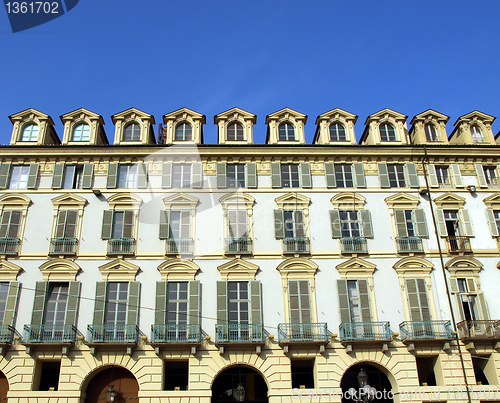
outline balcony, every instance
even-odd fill
[[[16,332],[14,328],[12,326],[8,325],[0,325],[0,344],[11,344],[13,341],[14,336]]]
[[[392,339],[392,333],[389,322],[344,322],[339,326],[340,334],[341,341],[388,341]]]
[[[201,329],[200,325],[178,324],[168,324],[164,325],[151,325],[151,343],[176,343],[180,344],[184,343],[189,344],[196,343],[196,344],[201,342]]]
[[[496,320],[474,320],[472,321],[464,321],[457,323],[457,328],[460,339],[479,340],[500,340],[500,321]]]
[[[252,239],[247,237],[242,237],[240,238],[225,238],[226,245],[225,252],[227,254],[252,254]]]
[[[108,244],[107,253],[111,255],[134,255],[135,238],[112,238],[108,240]]]
[[[283,253],[288,254],[310,253],[310,242],[309,238],[301,237],[288,237],[283,239],[283,249],[284,247]]]
[[[399,325],[400,331],[401,340],[440,340],[444,339],[450,340],[453,338],[453,334],[450,321],[406,321],[408,322],[403,322]]]
[[[301,342],[327,342],[329,338],[329,335],[326,323],[282,323],[278,325],[279,343]]]
[[[265,340],[264,324],[247,324],[241,323],[239,324],[216,324],[216,343],[263,343]]]
[[[367,253],[367,243],[366,238],[362,237],[340,237],[341,249],[342,253]]]
[[[49,254],[54,255],[76,255],[76,246],[79,241],[75,238],[52,238],[50,242],[50,247]]]
[[[77,331],[76,327],[72,325],[24,325],[24,343],[47,343],[54,344],[73,343],[76,341]]]
[[[167,238],[166,241],[166,254],[191,254],[193,251],[193,245],[194,243],[192,238]]]
[[[417,237],[411,236],[413,237],[397,237],[396,240],[399,253],[414,253],[423,252],[423,246],[421,237]]]
[[[448,249],[449,253],[468,253],[472,252],[471,246],[470,245],[470,241],[469,237],[461,236],[447,236],[446,239]]]
[[[112,343],[116,344],[137,343],[139,335],[139,328],[135,325],[104,324],[106,325],[88,325],[88,343]]]
[[[17,255],[19,251],[20,239],[18,238],[0,238],[0,254],[9,255]]]

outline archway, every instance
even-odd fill
[[[241,365],[234,365],[219,373],[213,382],[212,387],[212,403],[232,403],[240,401],[260,403],[268,403],[268,398],[267,394],[268,390],[266,382],[262,376],[256,371],[249,367]],[[240,398],[244,393],[244,399]]]
[[[393,403],[392,388],[391,384],[387,376],[378,368],[376,366],[365,363],[359,363],[349,368],[344,374],[341,380],[341,387],[343,395],[342,398],[342,403],[354,403],[355,399],[350,399],[346,397],[346,392],[353,388],[359,393],[360,387],[358,380],[358,375],[362,369],[363,369],[367,376],[368,383],[371,387],[375,388],[377,392],[373,401],[377,403]]]
[[[7,401],[7,394],[9,390],[9,384],[7,379],[3,372],[0,372],[0,401],[2,402]]]
[[[116,393],[114,400],[115,403],[123,403],[132,401],[138,401],[138,396],[139,386],[137,381],[133,374],[128,370],[124,368],[115,366],[111,366],[95,374],[88,384],[86,390],[86,396],[85,403],[91,403],[106,402],[106,394],[109,385],[113,385],[113,389]]]

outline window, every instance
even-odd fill
[[[257,164],[252,162],[251,163],[241,164],[227,163],[219,162],[216,164],[217,186],[219,188],[237,188],[242,187],[253,188],[257,188]]]
[[[171,253],[175,254],[184,253],[192,253],[193,245],[193,241],[191,233],[191,221],[192,219],[190,210],[175,210],[169,211],[160,211],[159,239],[166,239],[166,253]]]
[[[240,124],[235,122],[228,125],[227,132],[227,140],[230,141],[239,141],[244,140],[244,133],[243,126]]]
[[[49,291],[45,307],[44,324],[48,332],[54,331],[56,326],[64,326],[65,322],[66,307],[68,300],[68,283],[51,283],[49,287]],[[60,332],[60,328],[56,330]]]
[[[188,322],[188,282],[167,282],[167,304],[166,325],[186,325]]]
[[[173,164],[172,169],[172,188],[191,188],[191,164]]]
[[[294,187],[312,188],[312,183],[311,168],[309,163],[289,164],[287,163],[271,162],[271,179],[273,188],[296,188]]]
[[[314,359],[291,359],[291,368],[292,388],[297,389],[314,389]]]
[[[381,141],[396,141],[396,135],[394,127],[390,124],[386,123],[382,123],[379,127],[379,129]]]
[[[22,211],[12,210],[4,210],[1,215],[0,228],[0,238],[18,238],[19,234],[22,216]]]
[[[477,385],[490,385],[490,382],[488,380],[487,374],[490,375],[488,372],[488,367],[491,367],[491,363],[489,362],[491,357],[490,355],[476,355],[472,357],[471,356],[473,365],[474,373]],[[494,375],[496,371],[493,370],[491,375]]]
[[[446,188],[451,187],[451,182],[449,174],[448,167],[446,166],[436,166],[435,168],[437,180],[439,187],[441,187]]]
[[[175,136],[175,140],[178,141],[192,141],[193,139],[192,130],[192,126],[188,123],[181,123],[176,127]]]
[[[165,361],[164,382],[164,390],[188,390],[189,367],[189,363],[187,360],[183,361],[173,361],[169,360]]]
[[[497,237],[500,235],[500,210],[487,209],[487,216],[492,236]]]
[[[373,238],[373,231],[370,211],[365,209],[359,210],[330,210],[330,214],[332,229],[332,238],[339,238],[341,246],[342,253],[367,253],[367,242],[366,238]]]
[[[476,300],[477,294],[475,291],[474,279],[458,278],[457,279],[459,304],[461,308],[461,312],[463,313],[463,319],[467,321],[478,320],[480,317],[478,307]]]
[[[5,312],[6,310],[9,291],[9,282],[0,282],[0,325],[6,324],[4,322]]]
[[[226,177],[226,188],[232,188],[245,187],[245,165],[241,164],[226,164],[226,170],[227,168]]]
[[[111,238],[117,239],[122,238],[131,237],[132,233],[132,228],[133,224],[131,219],[126,220],[126,215],[130,217],[134,213],[127,211],[115,211],[113,217],[113,223],[112,234]]]
[[[437,142],[439,141],[439,137],[438,136],[437,131],[434,125],[430,124],[426,124],[424,130],[425,130],[426,138],[428,142]]]
[[[68,189],[81,189],[83,181],[83,166],[79,165],[66,165],[64,171],[63,188]]]
[[[398,237],[427,237],[428,235],[427,226],[423,209],[408,209],[404,210],[400,209],[396,209],[394,212],[395,219],[397,232]]]
[[[42,391],[57,391],[58,389],[59,378],[61,365],[61,361],[39,361],[37,364],[37,371],[39,371],[40,376],[39,385],[37,390]]]
[[[299,164],[281,164],[281,187],[288,187],[293,188],[300,187],[299,170]]]
[[[170,238],[176,239],[187,238],[191,237],[190,231],[190,227],[191,215],[189,211],[170,211]]]
[[[55,233],[55,238],[76,238],[77,234],[78,214],[78,210],[60,210],[58,212],[56,228]]]
[[[135,122],[128,124],[125,128],[123,136],[123,141],[140,141],[141,139],[141,129],[140,125],[136,122]]]
[[[303,212],[298,210],[291,211],[283,210],[284,224],[284,230],[285,238],[304,237],[305,235],[304,221],[303,216]]]
[[[21,141],[24,142],[34,142],[38,140],[39,126],[36,124],[31,123],[25,126],[24,126],[21,137]]]
[[[404,165],[388,164],[387,167],[389,178],[390,187],[406,187],[405,177],[404,170]]]
[[[228,324],[249,324],[250,300],[248,282],[244,281],[228,281]]]
[[[459,218],[458,211],[445,210],[444,213],[444,219],[447,232],[447,235],[452,237],[456,236],[460,236],[462,231],[461,230],[460,220]]]
[[[288,280],[289,304],[290,323],[303,323],[307,324],[312,322],[310,294],[309,280]]]
[[[415,322],[426,321],[430,321],[431,318],[426,288],[425,279],[421,278],[407,278],[405,281],[410,320]],[[432,327],[420,326],[422,324],[413,324],[412,328],[414,336],[431,334],[435,333]]]
[[[129,282],[109,282],[107,285],[107,294],[105,312],[105,325],[114,325],[114,329],[121,325],[124,326],[126,323],[126,319],[128,300],[128,294]]]
[[[470,128],[472,136],[472,139],[474,143],[483,143],[484,141],[484,137],[482,132],[479,126],[477,125],[472,125]]]
[[[289,123],[283,123],[279,125],[279,140],[282,141],[292,141],[296,140],[295,134],[295,130],[293,125]]]
[[[344,164],[336,164],[327,162],[324,164],[327,188],[337,188],[366,187],[366,180],[364,170],[363,163]]]
[[[435,386],[437,385],[435,373],[435,369],[437,361],[437,356],[416,356],[416,362],[419,382],[420,386]]]
[[[11,189],[26,189],[28,184],[28,180],[30,172],[30,166],[26,165],[13,165],[11,168],[11,172],[10,176],[9,187]]]
[[[358,217],[358,211],[339,211],[340,218],[341,228],[342,237],[361,237],[360,223]]]
[[[352,323],[371,322],[370,299],[368,283],[368,280],[364,279],[354,280],[347,280],[343,279],[337,281],[339,297],[341,318],[341,323]],[[361,337],[365,328],[364,326],[352,326],[351,330],[353,335]],[[367,330],[370,329],[369,325]]]
[[[247,221],[248,219],[248,215],[246,210],[228,210],[227,213],[228,233],[231,238],[244,238],[248,236],[248,225]]]
[[[445,210],[437,209],[437,215],[438,227],[441,237],[447,238],[448,248],[450,252],[471,252],[470,242],[469,238],[474,236],[472,224],[468,210],[464,209],[456,210]]]
[[[496,168],[491,166],[483,166],[483,170],[486,182],[489,188],[490,187],[498,187],[499,184],[498,179],[496,172]]]
[[[333,141],[346,141],[347,139],[345,128],[342,124],[338,123],[332,123],[329,128],[330,132],[330,140]]]
[[[81,124],[76,125],[73,130],[72,139],[70,140],[75,141],[89,141],[90,137],[90,127],[89,125],[85,123],[81,123]]]
[[[201,188],[203,183],[202,170],[202,162],[197,162],[190,164],[164,162],[162,165],[162,188]]]
[[[378,169],[380,182],[382,188],[407,187],[418,188],[420,184],[417,172],[417,168],[415,163],[397,164],[378,163]]]
[[[336,187],[341,188],[347,188],[354,187],[353,175],[352,170],[352,165],[348,164],[335,164],[334,168],[335,172]]]
[[[119,167],[118,178],[118,188],[137,188],[138,169],[138,165],[125,165],[121,164]]]
[[[135,216],[133,211],[118,211],[108,210],[104,212],[101,238],[108,241],[108,254],[133,254],[135,242],[134,231]]]

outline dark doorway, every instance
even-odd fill
[[[393,403],[392,394],[392,387],[390,381],[384,373],[376,367],[368,364],[357,364],[348,369],[344,374],[341,381],[341,387],[343,394],[342,403],[354,403],[354,400],[346,398],[346,392],[353,387],[358,392],[360,388],[357,377],[362,368],[368,377],[368,385],[375,388],[377,392],[373,402],[382,403]]]
[[[266,383],[262,376],[254,370],[246,366],[238,365],[229,368],[220,373],[214,381],[212,387],[212,403],[229,403],[242,401],[246,402],[267,403],[268,401],[267,393],[268,391]],[[244,396],[243,400],[237,398],[242,385],[244,392]]]
[[[131,403],[138,401],[138,396],[139,386],[137,381],[133,374],[125,368],[113,366],[95,374],[89,383],[86,389],[86,396],[85,403],[91,403],[106,402],[106,393],[108,390],[108,385],[113,385],[113,390],[117,393],[114,399],[114,403],[123,403],[127,402]]]
[[[7,401],[7,393],[9,390],[9,386],[8,381],[4,374],[1,371],[0,374],[0,401]]]

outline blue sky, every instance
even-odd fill
[[[386,0],[328,1],[239,1],[93,0],[82,0],[67,14],[39,27],[12,35],[5,10],[0,10],[1,87],[0,108],[0,144],[9,143],[12,127],[7,115],[32,107],[50,115],[56,123],[56,130],[61,138],[62,128],[59,116],[82,106],[103,116],[108,137],[112,142],[114,131],[110,116],[132,106],[152,114],[158,124],[164,114],[185,106],[208,116],[203,135],[206,143],[217,143],[217,131],[212,119],[216,114],[236,106],[258,115],[253,137],[257,144],[265,141],[265,116],[286,106],[308,115],[305,140],[310,143],[314,134],[316,116],[338,106],[359,116],[355,129],[359,139],[368,115],[387,107],[409,116],[408,123],[414,115],[431,108],[450,116],[448,134],[457,117],[476,109],[500,118],[499,20],[500,1],[390,1]],[[500,119],[493,124],[494,134],[500,130]]]

